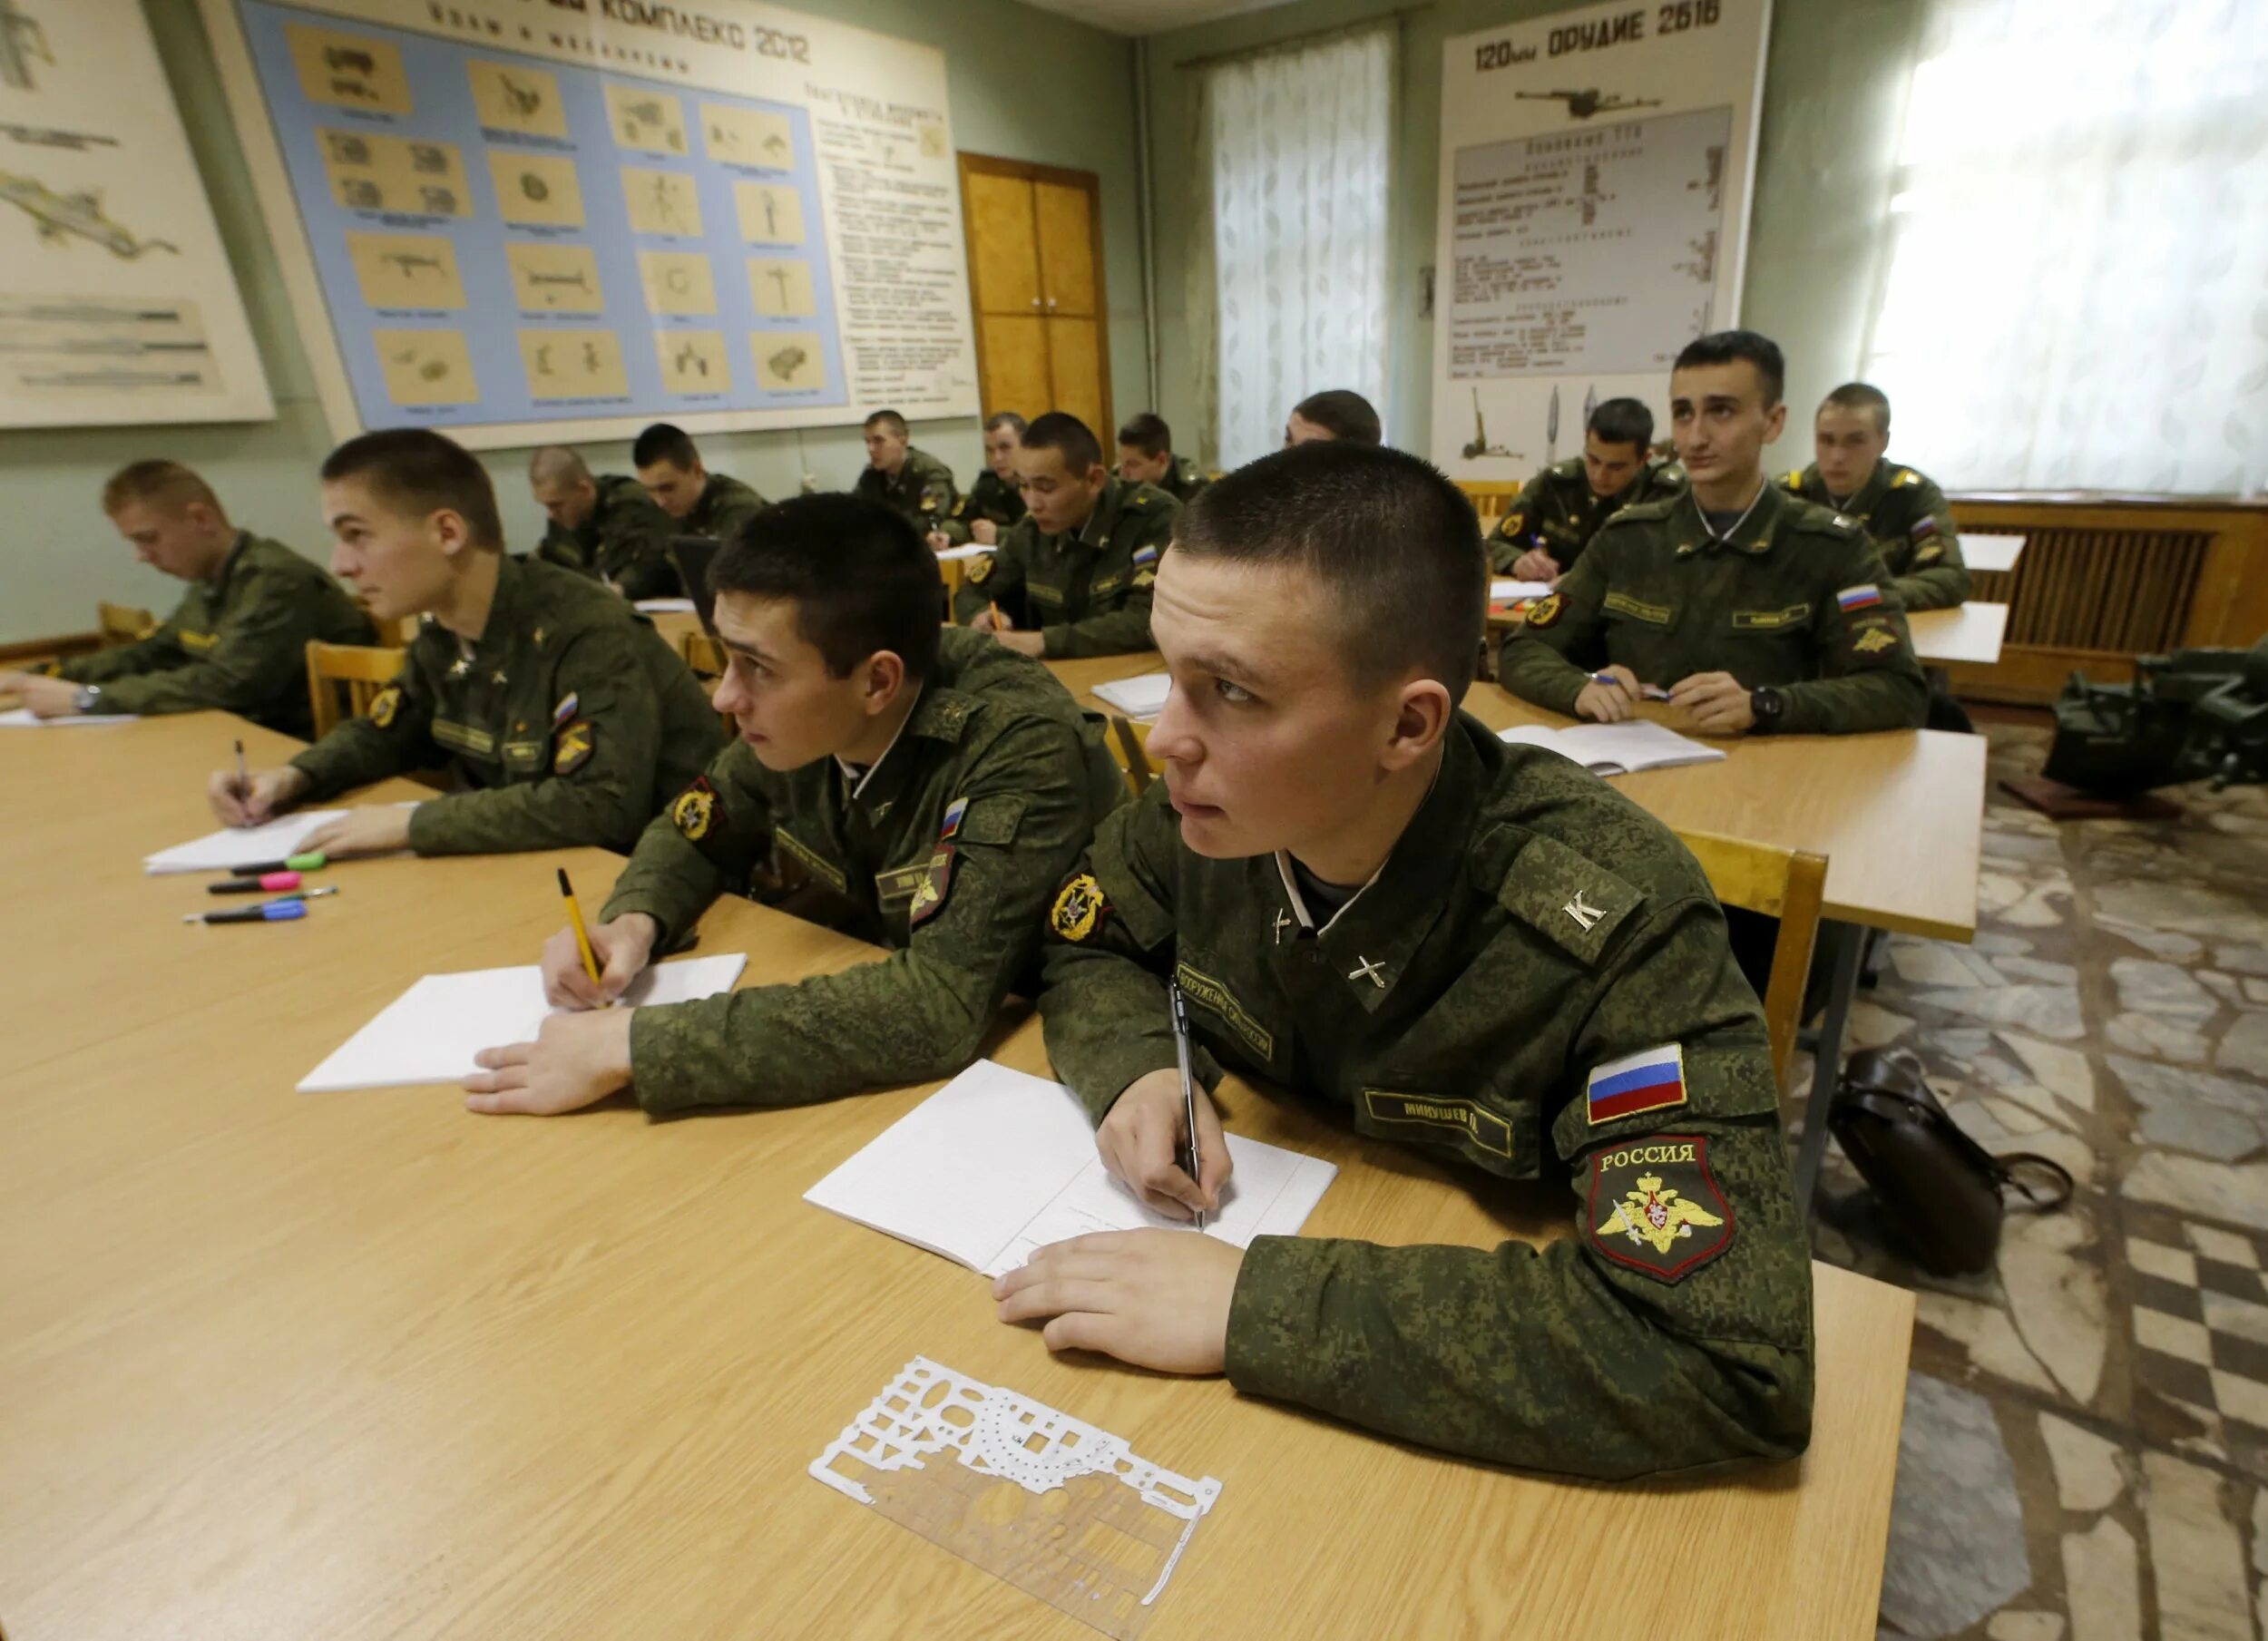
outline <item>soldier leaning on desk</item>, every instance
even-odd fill
[[[1573,1197],[1574,1236],[1542,1247],[1386,1246],[1340,1238],[1261,1236],[1248,1249],[1168,1230],[1082,1236],[1041,1250],[995,1285],[1002,1321],[1048,1319],[1045,1340],[1172,1372],[1209,1373],[1411,1441],[1540,1470],[1612,1477],[1802,1452],[1809,1436],[1812,1356],[1807,1240],[1794,1205],[1765,1028],[1701,870],[1668,830],[1605,784],[1550,753],[1507,746],[1457,708],[1483,626],[1486,569],[1472,508],[1440,474],[1412,455],[1340,443],[1276,453],[1217,482],[1189,509],[1159,577],[1154,630],[1176,687],[1149,740],[1168,772],[1144,798],[1110,816],[1051,906],[1041,1009],[1051,1063],[1090,1109],[1104,1164],[1161,1213],[1215,1206],[1231,1167],[1212,1102],[1198,1100],[1199,1180],[1175,1162],[1186,1128],[1165,984],[1178,982],[1210,1089],[1223,1068],[1287,1088],[1373,1136],[1499,1179],[1557,1184]]]
[[[599,989],[589,983],[572,930],[546,946],[543,967],[552,1001],[584,1009],[611,997],[775,848],[858,906],[891,955],[835,974],[688,1003],[552,1016],[537,1041],[485,1051],[468,1104],[477,1111],[550,1114],[586,1106],[625,1084],[656,1114],[716,1105],[790,1106],[953,1073],[973,1059],[1005,993],[1029,976],[1049,898],[1102,816],[1125,797],[1125,783],[1078,704],[1040,663],[935,618],[942,583],[933,554],[902,517],[852,497],[804,496],[770,510],[714,561],[718,630],[730,660],[714,704],[733,715],[741,736],[648,827],[590,937],[604,966]]]
[[[1908,611],[1956,606],[1966,601],[1971,587],[1950,509],[1939,485],[1914,469],[1886,462],[1891,408],[1886,396],[1871,385],[1852,382],[1833,389],[1821,404],[1815,417],[1815,461],[1810,467],[1785,474],[1781,484],[1790,492],[1855,519],[1877,547],[1892,576],[1888,587]]]
[[[658,508],[672,521],[674,532],[729,541],[746,523],[768,503],[756,489],[729,475],[708,471],[691,437],[671,424],[654,424],[642,430],[632,445],[632,460],[640,481]],[[673,569],[666,591],[680,591]]]
[[[856,478],[852,493],[902,514],[925,534],[954,512],[959,494],[952,471],[944,463],[910,444],[910,431],[904,418],[893,409],[875,411],[865,422],[864,434],[870,462]]]
[[[1597,405],[1587,427],[1584,454],[1542,470],[1524,486],[1488,538],[1493,572],[1534,581],[1554,581],[1572,565],[1606,520],[1626,506],[1675,497],[1685,486],[1683,469],[1647,454],[1653,431],[1653,415],[1642,401],[1615,397]]]
[[[959,621],[1026,654],[1055,659],[1135,652],[1149,649],[1149,612],[1158,558],[1171,538],[1178,504],[1165,493],[1147,484],[1127,484],[1103,466],[1100,444],[1082,422],[1057,411],[1033,420],[1024,434],[1014,461],[1030,515],[1002,535],[995,554],[973,560],[953,604]]]
[[[212,709],[232,711],[286,735],[305,736],[310,724],[304,649],[309,640],[365,645],[374,639],[369,620],[321,567],[279,542],[234,527],[203,478],[178,462],[150,460],[131,464],[110,478],[103,493],[103,509],[142,561],[190,585],[186,594],[169,618],[133,642],[52,663],[40,674],[0,672],[0,690],[15,689],[36,716],[54,718],[83,713],[150,715]]]
[[[638,478],[618,474],[593,475],[578,452],[562,445],[539,448],[530,461],[530,482],[534,499],[548,515],[548,528],[533,557],[606,581],[631,600],[675,595],[680,583],[667,552],[678,526],[655,504]]]
[[[334,562],[382,623],[421,613],[425,620],[396,679],[378,692],[364,715],[343,723],[282,768],[259,771],[245,788],[233,770],[215,772],[208,786],[214,809],[229,825],[259,825],[288,808],[384,778],[446,762],[457,789],[414,806],[363,806],[311,835],[303,846],[337,855],[413,849],[421,854],[479,853],[588,845],[627,848],[666,796],[703,767],[723,736],[699,683],[650,625],[606,588],[556,565],[506,557],[493,486],[472,454],[430,429],[367,434],[336,449],[321,468],[324,514],[338,542]]]
[[[987,465],[945,520],[930,535],[930,545],[938,549],[973,542],[984,545],[996,545],[1000,533],[1024,518],[1027,511],[1019,487],[1013,461],[1027,425],[1023,417],[1012,412],[999,412],[985,420],[982,442]]]
[[[1642,685],[1664,689],[1701,733],[1851,732],[1921,727],[1927,708],[1927,688],[1880,558],[1856,524],[1765,482],[1761,454],[1784,424],[1780,349],[1761,335],[1735,330],[1698,338],[1681,352],[1672,376],[1673,427],[1691,489],[1677,499],[1628,507],[1609,520],[1552,594],[1532,607],[1522,630],[1503,647],[1499,679],[1512,694],[1555,711],[1611,723],[1629,717]]]

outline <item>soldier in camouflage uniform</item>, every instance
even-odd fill
[[[909,430],[902,415],[884,409],[866,418],[864,434],[870,462],[855,481],[853,493],[899,513],[925,535],[953,513],[959,498],[952,470],[938,459],[909,444]]]
[[[1023,416],[1003,411],[986,419],[982,442],[987,464],[948,517],[930,534],[930,545],[940,550],[973,542],[985,545],[995,545],[1002,532],[1023,518],[1027,513],[1017,482],[1013,461],[1027,425]]]
[[[1144,412],[1132,418],[1118,431],[1119,477],[1129,484],[1148,484],[1161,489],[1185,507],[1210,482],[1193,460],[1174,455],[1169,425],[1155,413]]]
[[[259,771],[244,786],[232,769],[215,773],[208,787],[216,810],[228,825],[259,825],[286,809],[392,776],[446,764],[455,789],[413,806],[363,806],[310,835],[304,846],[341,855],[408,849],[429,855],[599,845],[626,850],[666,797],[703,767],[724,737],[699,683],[648,622],[601,585],[551,564],[504,556],[493,490],[478,461],[435,432],[410,428],[365,435],[336,450],[323,467],[325,514],[340,542],[335,560],[382,622],[421,612],[425,620],[396,679],[376,694],[364,715],[343,723],[282,768]]]
[[[708,472],[691,438],[672,425],[655,424],[643,430],[633,445],[633,462],[640,481],[658,507],[672,520],[677,533],[710,537],[721,541],[733,539],[746,523],[768,503],[753,487],[730,476]]]
[[[1908,611],[1958,606],[1969,596],[1970,583],[1950,506],[1938,485],[1921,472],[1885,460],[1891,415],[1887,396],[1871,385],[1852,382],[1832,391],[1822,403],[1815,417],[1815,464],[1785,474],[1782,482],[1787,491],[1854,518],[1875,545],[1891,573],[1888,587]]]
[[[112,714],[153,715],[203,710],[230,710],[288,735],[305,737],[311,722],[305,656],[308,641],[361,645],[376,640],[369,620],[322,568],[282,544],[233,527],[209,486],[192,470],[171,461],[145,461],[122,469],[104,486],[103,509],[142,561],[191,585],[172,614],[133,642],[50,663],[38,674],[0,672],[0,690],[15,689],[34,715]]]
[[[998,552],[973,560],[953,603],[956,620],[1028,654],[1055,659],[1133,652],[1149,649],[1149,612],[1158,558],[1171,538],[1178,504],[1165,493],[1148,485],[1127,485],[1101,465],[1100,444],[1083,424],[1063,413],[1050,413],[1030,424],[1015,460],[1030,514],[1003,536]]]
[[[1126,785],[1077,704],[1041,664],[934,619],[941,582],[932,555],[900,519],[869,503],[836,494],[787,502],[716,560],[718,627],[732,659],[716,704],[734,715],[742,735],[648,827],[591,937],[605,968],[594,988],[569,929],[546,947],[544,968],[552,1001],[584,1010],[612,998],[774,848],[855,904],[892,956],[834,974],[687,1003],[555,1017],[536,1044],[509,1045],[483,1057],[492,1074],[474,1080],[474,1109],[547,1113],[584,1105],[631,1080],[647,1110],[669,1114],[700,1106],[795,1105],[953,1073],[973,1059],[1006,991],[1029,981],[1047,901],[1102,816],[1124,798]]]
[[[1051,1061],[1096,1118],[1103,1162],[1159,1213],[1214,1208],[1231,1167],[1212,1100],[1198,1100],[1196,1177],[1177,1160],[1186,1137],[1167,985],[1179,986],[1208,1090],[1226,1070],[1333,1108],[1360,1131],[1496,1179],[1556,1185],[1571,1199],[1575,1236],[1540,1247],[1398,1246],[1307,1236],[1257,1237],[1248,1249],[1168,1230],[1083,1236],[1043,1249],[994,1286],[1002,1321],[1047,1319],[1046,1340],[1173,1372],[1225,1372],[1240,1390],[1294,1401],[1402,1440],[1539,1470],[1613,1478],[1802,1452],[1808,1440],[1813,1372],[1807,1239],[1794,1204],[1765,1027],[1700,868],[1660,822],[1565,759],[1505,745],[1456,708],[1482,627],[1485,569],[1472,509],[1436,471],[1402,453],[1329,444],[1277,453],[1217,482],[1190,511],[1158,586],[1156,632],[1177,687],[1149,742],[1168,772],[1144,798],[1110,816],[1051,907],[1041,1007]],[[1396,540],[1395,578],[1377,578],[1375,542]]]
[[[1640,400],[1617,397],[1598,405],[1586,429],[1585,453],[1544,469],[1525,485],[1488,538],[1493,572],[1532,581],[1554,581],[1572,565],[1606,520],[1626,506],[1674,497],[1685,486],[1682,468],[1647,454],[1653,430],[1652,414]]]
[[[1784,422],[1778,348],[1753,332],[1725,332],[1690,343],[1672,376],[1673,415],[1692,489],[1676,499],[1627,508],[1608,521],[1552,594],[1531,607],[1522,630],[1503,648],[1499,679],[1512,693],[1551,710],[1611,723],[1627,718],[1645,690],[1662,691],[1700,733],[1852,732],[1921,727],[1927,710],[1927,688],[1879,556],[1855,523],[1765,482],[1760,454]]]
[[[534,499],[548,515],[548,527],[533,555],[538,559],[605,581],[632,600],[677,595],[681,589],[667,551],[678,527],[653,502],[640,481],[629,475],[593,475],[578,452],[561,445],[539,448],[531,458],[530,479]]]

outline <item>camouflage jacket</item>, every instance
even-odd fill
[[[1183,847],[1161,785],[1110,818],[1050,909],[1041,1008],[1051,1063],[1099,1120],[1131,1080],[1177,1064],[1164,984],[1178,978],[1211,1084],[1223,1065],[1335,1109],[1359,1131],[1501,1177],[1562,1184],[1572,1196],[1575,1236],[1543,1247],[1390,1246],[1317,1237],[1260,1237],[1246,1255],[1229,1313],[1226,1369],[1238,1389],[1292,1400],[1407,1441],[1540,1470],[1614,1478],[1803,1451],[1808,1439],[1813,1364],[1807,1236],[1795,1209],[1762,1015],[1728,949],[1722,914],[1696,864],[1661,823],[1563,758],[1505,745],[1461,714],[1452,726],[1436,783],[1376,879],[1325,922],[1308,911],[1284,856],[1210,861]]]
[[[1002,534],[997,552],[973,560],[953,603],[956,618],[965,624],[997,600],[1020,627],[1041,630],[1049,659],[1125,653],[1150,649],[1149,613],[1158,557],[1169,542],[1179,503],[1149,484],[1127,485],[1112,475],[1080,532],[1042,535],[1029,516]]]
[[[765,497],[750,486],[727,474],[712,473],[694,509],[675,525],[678,533],[709,536],[724,542],[734,538],[748,520],[768,505]]]
[[[308,640],[366,646],[376,641],[371,623],[347,593],[323,568],[279,542],[240,532],[214,581],[192,585],[171,616],[136,641],[55,662],[46,670],[73,682],[101,685],[100,711],[150,715],[212,709],[230,711],[283,733],[304,737],[312,727],[306,659]]]
[[[1781,483],[1787,491],[1857,520],[1881,554],[1892,578],[1889,584],[1908,611],[1958,606],[1970,596],[1970,583],[1950,506],[1937,484],[1917,471],[1880,460],[1868,481],[1856,494],[1840,504],[1831,498],[1816,464],[1784,475]]]
[[[391,776],[445,763],[457,790],[419,804],[411,819],[409,842],[420,855],[499,852],[585,845],[628,849],[666,796],[699,771],[723,741],[723,731],[699,683],[651,626],[612,592],[584,577],[546,563],[503,559],[486,628],[471,646],[429,618],[407,650],[399,674],[373,698],[367,714],[344,723],[291,762],[313,778],[305,798],[311,802]]]
[[[1755,507],[1728,541],[1711,537],[1691,494],[1627,508],[1608,522],[1552,594],[1531,608],[1523,629],[1503,646],[1499,679],[1511,693],[1552,710],[1569,714],[1591,671],[1608,663],[1628,666],[1642,682],[1667,688],[1696,673],[1723,669],[1748,687],[1778,686],[1786,698],[1781,729],[1789,732],[1851,732],[1921,727],[1926,711],[1927,689],[1895,597],[1885,590],[1882,561],[1854,523],[1765,484]]]
[[[953,473],[944,463],[910,445],[897,474],[886,475],[870,465],[861,471],[854,487],[855,495],[890,508],[913,523],[924,535],[954,512],[959,496]]]
[[[947,1075],[970,1062],[1007,991],[1029,983],[1047,900],[1103,816],[1127,790],[1094,726],[1044,667],[975,632],[947,629],[937,674],[929,679],[898,737],[877,764],[855,782],[831,757],[785,774],[767,770],[745,744],[734,743],[648,827],[604,909],[604,918],[644,912],[662,927],[661,951],[774,848],[861,909],[892,950],[885,960],[791,984],[753,988],[700,1001],[637,1010],[631,1025],[635,1093],[650,1111],[670,1112],[704,1105],[788,1106]]]
[[[1163,490],[1182,505],[1187,505],[1211,482],[1192,459],[1175,456],[1167,473],[1155,482],[1155,487]]]
[[[679,591],[678,574],[667,553],[677,526],[650,498],[634,476],[609,474],[595,478],[599,496],[590,517],[573,530],[552,523],[534,552],[537,559],[609,581],[631,599],[674,596]]]
[[[1491,532],[1488,543],[1494,573],[1509,574],[1517,560],[1530,548],[1542,548],[1559,566],[1562,573],[1574,564],[1604,522],[1624,507],[1642,503],[1672,499],[1685,489],[1686,480],[1680,465],[1650,457],[1629,485],[1611,497],[1600,498],[1591,489],[1583,458],[1578,455],[1544,469],[1527,483]]]
[[[1016,484],[1000,478],[988,467],[979,474],[972,487],[939,527],[954,544],[967,544],[973,538],[969,526],[975,520],[985,519],[1003,531],[1025,518],[1027,510]]]

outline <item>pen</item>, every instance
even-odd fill
[[[306,918],[308,910],[303,898],[287,898],[240,909],[186,914],[181,921],[188,923],[224,924],[291,921]]]
[[[230,868],[231,875],[239,877],[256,877],[284,871],[301,872],[319,870],[327,865],[327,857],[324,853],[318,851],[297,854],[281,859]]]
[[[1667,702],[1672,698],[1670,691],[1657,686],[1638,685],[1637,692],[1642,699]],[[1592,681],[1628,689],[1621,680],[1610,673],[1601,672],[1589,675]]]
[[[600,972],[579,904],[564,868],[558,868],[557,874],[559,886],[566,904],[584,968],[595,989],[601,984]]]
[[[988,608],[992,620],[993,631],[997,632],[1002,630],[1002,619],[996,600],[988,601]]]
[[[1196,1085],[1191,1068],[1191,1055],[1184,997],[1178,982],[1168,982],[1169,1009],[1176,1040],[1177,1057],[1184,1098],[1188,1146],[1188,1173],[1193,1182],[1199,1180],[1200,1164],[1196,1111]],[[1201,1232],[1206,1228],[1206,1215],[1201,1207],[1195,1212],[1195,1227]]]
[[[233,877],[207,884],[207,893],[213,894],[253,894],[276,891],[299,890],[304,880],[301,873],[294,871],[269,872],[256,877]]]
[[[242,740],[239,738],[233,742],[239,777],[236,791],[240,796],[249,796],[249,776]]]

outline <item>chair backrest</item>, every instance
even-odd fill
[[[1719,903],[1780,920],[1764,1003],[1775,1083],[1784,1094],[1823,908],[1827,861],[1823,855],[1698,832],[1679,832],[1679,837],[1699,862]]]
[[[727,669],[727,657],[722,643],[707,632],[695,630],[683,633],[679,640],[680,654],[689,669],[699,678],[706,681],[721,679]]]
[[[103,601],[98,601],[98,626],[101,647],[105,648],[120,647],[137,640],[151,631],[158,623],[149,610]]]
[[[1106,740],[1114,760],[1126,775],[1133,794],[1138,797],[1145,792],[1156,777],[1163,773],[1162,767],[1152,761],[1147,752],[1148,727],[1118,714],[1108,718]]]
[[[1516,482],[1460,481],[1459,487],[1473,503],[1484,533],[1509,510],[1511,502],[1523,486]]]
[[[943,581],[945,604],[945,620],[948,624],[953,624],[957,619],[953,612],[953,600],[965,580],[968,561],[964,560],[939,561],[938,567]]]
[[[315,739],[320,739],[346,718],[366,714],[379,690],[399,674],[404,662],[404,650],[396,648],[337,645],[310,640],[305,652]]]

